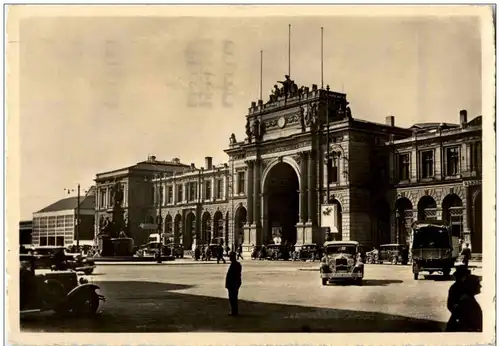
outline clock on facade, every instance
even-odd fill
[[[278,125],[280,128],[284,128],[286,124],[286,120],[284,116],[281,116],[278,120]]]

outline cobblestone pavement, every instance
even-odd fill
[[[240,292],[240,316],[236,318],[228,316],[227,294],[224,288],[224,281],[227,265],[164,265],[160,264],[140,265],[106,265],[98,266],[94,275],[88,277],[101,287],[101,291],[107,298],[100,314],[92,320],[76,319],[63,319],[48,313],[21,318],[22,331],[107,332],[302,332],[423,332],[442,331],[449,316],[446,306],[447,291],[452,282],[438,275],[414,281],[410,266],[394,265],[366,265],[363,286],[339,285],[322,286],[318,270],[318,263],[253,261],[245,260],[243,264],[243,285]],[[481,268],[475,268],[474,273],[481,276]],[[480,295],[477,300],[482,304]]]

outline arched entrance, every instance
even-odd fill
[[[183,240],[182,223],[182,218],[180,214],[177,214],[174,219],[174,243],[176,243],[183,244]]]
[[[477,253],[482,253],[482,244],[483,240],[482,233],[482,195],[479,191],[473,199],[473,211],[472,209],[473,218],[471,234],[471,248],[472,252]]]
[[[193,238],[196,234],[196,217],[194,213],[193,212],[189,212],[186,216],[186,220],[183,234],[184,242],[184,248],[187,249],[191,249],[193,242]]]
[[[211,218],[210,214],[207,210],[206,212],[204,212],[202,216],[201,233],[201,238],[199,242],[200,243],[210,243],[211,237]]]
[[[447,221],[451,225],[452,229],[452,235],[461,239],[463,238],[463,204],[461,199],[455,194],[448,194],[444,199],[442,205],[442,220]]]
[[[223,216],[221,212],[222,211],[216,211],[214,215],[213,222],[213,234],[211,239],[214,238],[218,238],[223,237],[224,223]],[[217,243],[219,243],[221,239],[217,239]]]
[[[295,170],[287,163],[283,162],[279,162],[271,168],[267,175],[264,187],[265,204],[264,213],[265,224],[264,225],[264,243],[272,243],[274,238],[277,236],[281,237],[282,243],[295,244],[297,239],[296,225],[299,220],[299,181]]]
[[[435,201],[431,196],[427,195],[421,198],[418,203],[418,219],[419,221],[430,220],[436,220],[436,210],[437,206]]]
[[[406,197],[402,197],[397,200],[395,205],[396,213],[396,243],[402,244],[406,244],[410,242],[410,233],[411,225],[413,221],[413,206],[410,200]]]
[[[236,245],[237,246],[243,244],[244,238],[244,230],[243,228],[247,221],[247,211],[245,207],[241,206],[236,210],[235,214],[234,223],[235,234],[234,232],[235,239],[234,241]]]
[[[389,204],[383,199],[379,199],[374,206],[376,223],[375,224],[375,230],[374,234],[373,245],[378,246],[385,244],[390,244],[391,240],[390,213],[391,213]]]

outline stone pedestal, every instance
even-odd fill
[[[316,238],[319,238],[314,234],[313,225],[310,221],[305,223],[297,223],[296,228],[297,236],[297,240],[295,246],[296,248],[299,247],[304,244],[316,243],[320,244],[324,243],[322,241],[318,242]]]

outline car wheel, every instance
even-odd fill
[[[322,284],[323,286],[327,285],[328,281],[326,278],[322,278]]]
[[[396,265],[397,263],[397,259],[395,258],[393,258],[391,262],[392,265]]]
[[[96,292],[82,291],[76,298],[75,296],[74,302],[71,307],[71,311],[74,315],[81,316],[87,316],[92,315],[96,313],[99,306],[99,298]]]
[[[418,280],[418,273],[414,273],[414,280]]]

